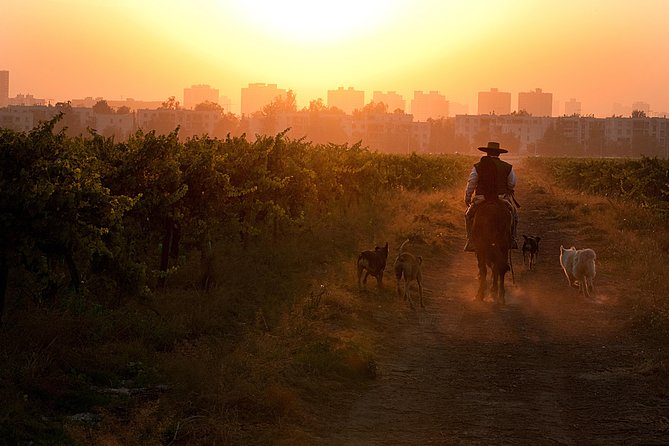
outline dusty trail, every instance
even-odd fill
[[[623,323],[628,315],[616,304],[619,279],[601,268],[595,281],[598,293],[596,301],[586,300],[568,287],[557,258],[560,244],[571,242],[576,234],[556,223],[546,194],[527,191],[519,196],[523,209],[519,234],[542,235],[541,249],[536,271],[525,271],[519,251],[514,253],[515,285],[508,281],[506,306],[499,306],[489,302],[475,302],[476,272],[474,255],[457,252],[450,257],[430,259],[424,271],[426,286],[433,291],[426,299],[426,309],[412,313],[408,310],[404,321],[387,321],[400,326],[393,342],[381,351],[377,360],[379,375],[370,390],[355,400],[347,413],[333,419],[319,445],[329,445],[522,444],[669,444],[669,398],[657,394],[637,368],[642,347],[625,334]]]

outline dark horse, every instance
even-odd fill
[[[483,300],[486,294],[486,284],[487,268],[491,270],[492,281],[491,294],[500,303],[505,303],[505,293],[504,282],[506,272],[510,270],[509,259],[509,254],[511,239],[512,214],[507,204],[498,198],[492,198],[481,203],[475,213],[472,225],[472,238],[477,258],[479,273],[479,288],[476,296],[478,300]]]

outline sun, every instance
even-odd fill
[[[387,23],[389,17],[397,14],[400,4],[407,0],[341,0],[335,1],[313,0],[245,0],[236,2],[233,7],[241,18],[250,26],[262,33],[275,39],[289,40],[306,44],[332,43],[344,40],[359,38],[363,35],[374,32],[381,25]]]

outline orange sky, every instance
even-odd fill
[[[517,93],[541,88],[555,96],[554,116],[564,113],[563,103],[573,97],[582,103],[582,113],[609,117],[615,102],[629,107],[638,100],[650,104],[651,112],[669,111],[669,0],[332,0],[3,0],[0,9],[0,69],[10,70],[10,96],[28,94],[57,101],[89,96],[116,99],[163,100],[172,95],[181,100],[184,87],[207,83],[232,99],[234,112],[238,112],[241,88],[255,82],[273,83],[295,92],[300,107],[319,97],[326,102],[327,90],[343,86],[365,91],[365,102],[371,101],[373,90],[398,91],[409,104],[415,90],[438,91],[450,101],[469,105],[469,113],[477,113],[477,92],[494,88],[512,93],[512,110],[516,107]]]

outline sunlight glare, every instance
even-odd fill
[[[279,2],[275,0],[246,0],[237,2],[234,6],[240,16],[248,23],[256,26],[275,38],[297,41],[304,44],[311,42],[319,43],[340,41],[359,37],[363,34],[372,32],[379,27],[385,25],[388,19],[398,8],[399,0],[369,0],[365,1],[351,0],[328,1],[318,0],[286,0]]]

